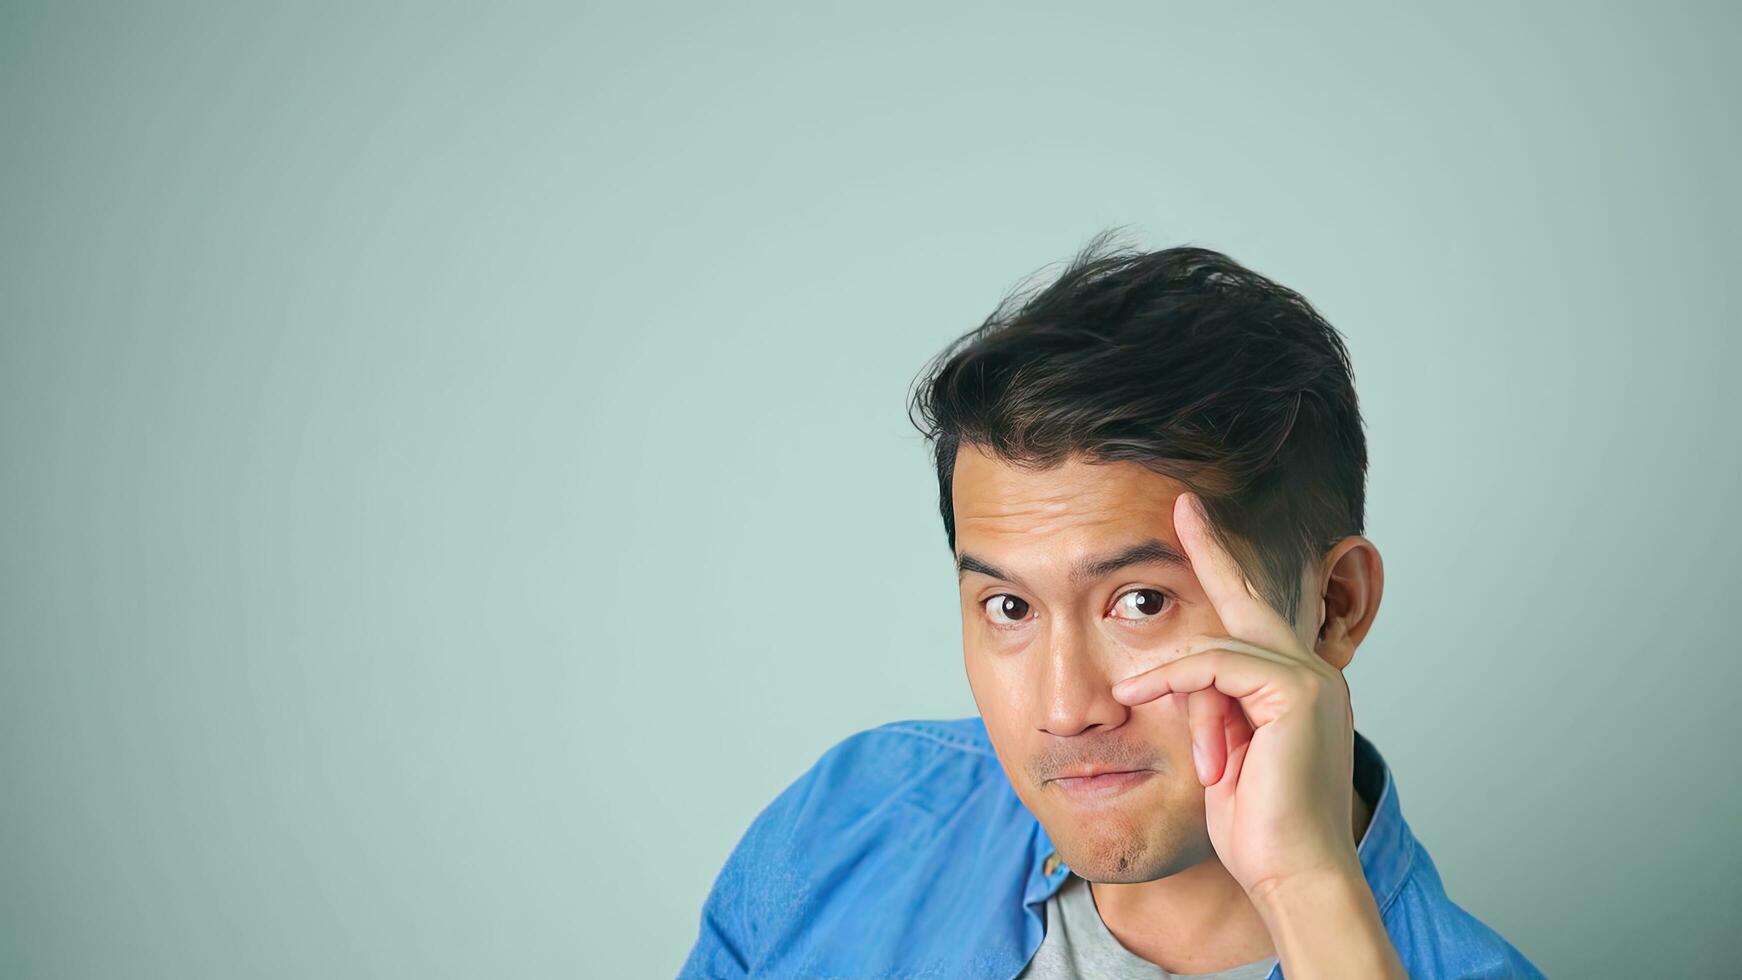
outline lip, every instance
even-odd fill
[[[1153,770],[1137,770],[1133,771],[1105,771],[1091,775],[1058,777],[1049,782],[1069,797],[1079,802],[1093,802],[1113,798],[1143,783],[1155,774]]]

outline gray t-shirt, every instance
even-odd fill
[[[1047,927],[1042,944],[1018,976],[1018,980],[1076,980],[1082,978],[1117,980],[1168,980],[1175,977],[1191,977],[1200,980],[1264,980],[1278,960],[1274,956],[1221,971],[1204,974],[1174,974],[1126,949],[1107,928],[1095,905],[1088,881],[1072,872],[1046,904]]]

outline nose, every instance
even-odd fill
[[[1036,675],[1031,682],[1040,686],[1038,703],[1043,706],[1040,721],[1041,730],[1066,738],[1097,728],[1115,728],[1124,723],[1132,709],[1113,698],[1110,687],[1116,680],[1111,659],[1091,632],[1077,630],[1067,623],[1055,620],[1046,654],[1037,660]]]

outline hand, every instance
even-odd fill
[[[1195,493],[1176,498],[1172,519],[1195,574],[1229,635],[1192,637],[1183,656],[1119,682],[1113,689],[1116,700],[1134,706],[1174,692],[1186,696],[1194,759],[1205,794],[1208,835],[1223,865],[1256,902],[1285,885],[1334,878],[1364,882],[1354,842],[1351,813],[1353,725],[1348,689],[1342,674],[1301,643],[1288,621],[1258,596],[1234,559],[1215,540]]]

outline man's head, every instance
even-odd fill
[[[1188,246],[1149,253],[1109,250],[1102,234],[1045,290],[1007,297],[986,321],[937,356],[914,391],[913,419],[934,446],[945,529],[959,572],[965,662],[973,694],[1005,772],[1074,871],[1095,881],[1136,883],[1175,873],[1212,856],[1181,695],[1129,708],[1112,698],[1112,683],[1177,656],[1192,635],[1226,633],[1189,565],[1172,519],[1175,498],[1189,489],[1201,497],[1214,532],[1265,600],[1293,622],[1303,644],[1341,669],[1372,622],[1383,583],[1378,550],[1362,536],[1366,448],[1346,351],[1337,333],[1302,297],[1213,251]],[[1079,767],[1145,770],[1148,776],[1116,798],[1084,803],[1052,780]]]

